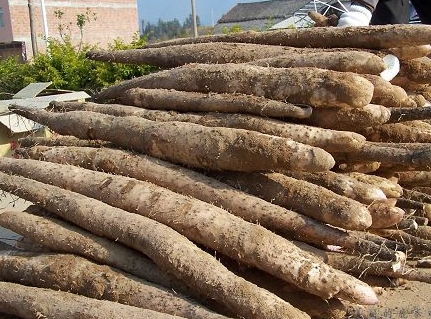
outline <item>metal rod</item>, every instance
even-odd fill
[[[45,37],[46,46],[48,49],[48,36],[49,38],[48,30],[47,19],[45,5],[45,1],[43,0],[41,0],[42,18],[43,25],[44,29],[44,33]]]
[[[192,12],[193,25],[194,37],[196,38],[198,37],[197,22],[196,11],[195,0],[191,0]]]

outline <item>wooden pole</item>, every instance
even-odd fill
[[[32,0],[28,0],[29,19],[30,27],[31,40],[32,48],[33,58],[37,56],[38,51],[37,44],[36,31],[35,33],[34,20],[33,7]]]

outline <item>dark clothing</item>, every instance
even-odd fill
[[[411,0],[411,2],[415,8],[422,23],[425,24],[431,24],[431,1],[429,0]]]
[[[352,5],[355,4],[361,5],[366,7],[370,9],[373,12],[375,9],[379,1],[380,0],[352,0],[351,3]]]
[[[408,23],[410,17],[409,0],[352,0],[350,3],[362,5],[370,9],[373,13],[371,24],[401,24]],[[412,3],[416,10],[420,19],[423,24],[431,24],[431,0],[411,0]]]
[[[377,4],[372,16],[370,24],[373,25],[399,24],[405,24],[409,23],[410,13],[410,6],[408,0],[380,0]]]

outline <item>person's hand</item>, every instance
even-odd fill
[[[358,5],[351,5],[350,10],[347,12],[343,13],[338,21],[338,27],[361,26],[368,26],[370,22],[372,15],[371,11],[365,7]]]

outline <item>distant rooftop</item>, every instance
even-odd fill
[[[273,1],[268,1],[249,3],[239,3],[220,18],[218,22],[219,24],[226,23],[235,23],[256,20],[267,20],[272,19],[278,21],[291,17],[295,12],[306,4],[310,2],[310,0],[271,0]]]

